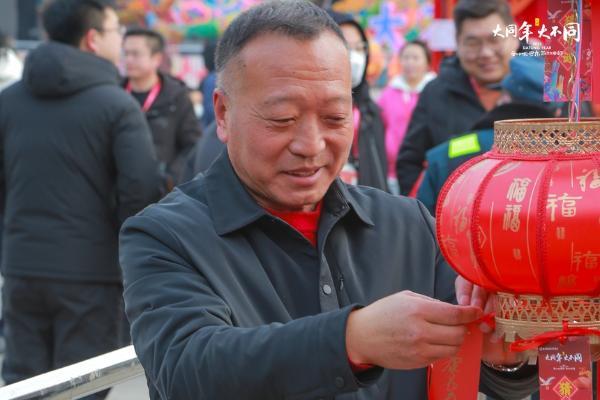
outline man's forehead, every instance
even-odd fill
[[[129,47],[129,48],[142,49],[150,51],[151,49],[151,39],[145,36],[141,35],[131,35],[124,38],[123,45]]]
[[[262,56],[261,52],[277,51],[281,53],[273,53],[263,61],[295,61],[293,60],[283,60],[279,55],[296,51],[302,51],[318,43],[327,48],[327,50],[334,51],[340,49],[346,49],[344,41],[332,32],[326,30],[311,38],[297,38],[287,35],[281,33],[273,32],[264,33],[252,39],[247,43],[243,47],[239,54],[242,61],[251,58],[259,58]],[[311,55],[324,56],[329,54],[313,54]],[[300,57],[297,61],[301,61],[304,57]],[[307,56],[312,54],[304,54]]]
[[[462,22],[460,35],[464,38],[471,37],[478,37],[493,36],[493,32],[497,27],[499,25],[501,29],[505,28],[506,24],[498,13],[494,13],[482,18],[467,18]]]
[[[266,107],[272,107],[289,103],[295,103],[306,99],[306,92],[296,91],[289,88],[282,88],[282,90],[269,93],[260,104]],[[331,105],[336,106],[344,106],[352,102],[351,92],[331,91],[332,92],[325,91],[321,91],[317,94],[321,96],[320,105],[325,106]]]
[[[105,18],[104,19],[105,22],[109,22],[117,21],[117,23],[119,19],[118,15],[115,10],[110,7],[106,7],[104,11]]]
[[[303,40],[276,33],[263,34],[247,43],[239,53],[230,59],[226,68],[226,77],[223,82],[229,87],[247,84],[247,74],[254,76],[260,75],[264,78],[292,78],[309,80],[315,78],[321,79],[325,76],[330,75],[326,79],[336,80],[342,78],[344,68],[349,68],[349,56],[344,42],[334,34],[326,31],[311,39]]]

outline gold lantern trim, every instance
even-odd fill
[[[545,155],[557,152],[563,152],[567,154],[581,154],[600,153],[600,119],[594,118],[588,118],[575,123],[560,119],[537,119],[496,121],[494,127],[494,144],[497,152],[503,154],[513,154]]]
[[[600,329],[600,298],[596,297],[576,296],[558,296],[545,299],[541,296],[529,295],[516,296],[508,293],[498,293],[496,304],[496,329],[498,334],[504,335],[506,341],[513,342],[518,339],[529,339],[535,336],[551,331],[559,331],[563,329],[563,323],[567,322],[570,328],[585,328]],[[600,336],[590,336],[590,344],[600,344]]]

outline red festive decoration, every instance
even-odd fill
[[[462,165],[450,178],[442,190],[437,211],[438,239],[445,258],[466,279],[499,295],[496,307],[496,326],[498,334],[503,334],[514,350],[533,350],[547,339],[571,336],[589,336],[591,345],[600,345],[600,214],[600,120],[586,120],[579,122],[546,119],[502,121],[495,124],[495,144],[493,150]]]
[[[598,297],[600,291],[600,121],[589,121],[574,123],[556,120],[504,121],[496,124],[495,150],[471,161],[460,167],[450,178],[441,193],[437,215],[439,240],[444,256],[458,272],[469,280],[494,292],[536,295],[545,297],[579,295]]]

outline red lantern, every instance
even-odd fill
[[[509,342],[533,337],[549,331],[561,331],[567,323],[570,329],[600,329],[600,120],[585,120],[576,123],[546,119],[503,121],[495,123],[495,145],[493,150],[464,164],[451,176],[440,194],[437,212],[437,234],[442,251],[447,261],[466,279],[499,295],[496,310],[497,329]],[[591,335],[590,344],[600,344],[600,337]]]

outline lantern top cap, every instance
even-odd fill
[[[600,118],[585,118],[577,122],[570,122],[566,119],[555,118],[557,119],[524,119],[496,121],[494,125],[494,143],[496,152],[503,154],[521,154],[538,155],[561,154],[595,154],[600,155]]]

